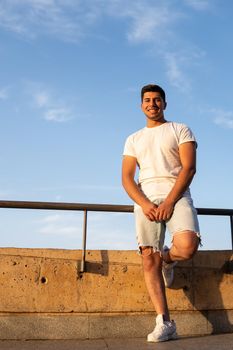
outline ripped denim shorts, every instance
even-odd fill
[[[140,253],[140,247],[150,246],[156,251],[161,251],[163,247],[164,243],[166,227],[171,235],[172,241],[174,236],[185,231],[195,232],[200,239],[200,233],[198,220],[197,215],[197,210],[194,208],[192,199],[189,197],[183,197],[175,203],[173,214],[170,219],[165,221],[158,222],[154,221],[150,221],[144,214],[140,206],[135,203],[134,209],[136,228],[136,234],[139,251]],[[163,199],[157,199],[153,202],[158,205],[165,200]]]

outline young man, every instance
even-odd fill
[[[196,170],[196,140],[190,129],[185,125],[165,120],[164,111],[167,105],[165,92],[160,86],[151,84],[143,87],[141,91],[141,107],[146,117],[146,126],[128,137],[125,144],[122,171],[122,183],[127,193],[135,203],[134,209],[136,224],[137,241],[142,258],[145,282],[157,315],[155,328],[147,337],[148,342],[155,342],[164,341],[177,338],[175,322],[170,320],[165,291],[165,286],[170,288],[173,278],[173,268],[177,261],[190,259],[197,250],[200,240],[199,228],[197,214],[192,202],[189,187]],[[172,235],[172,245],[170,249],[163,247],[166,226]],[[137,166],[139,167],[139,183],[135,182],[135,174]]]

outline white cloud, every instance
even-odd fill
[[[13,9],[13,12],[11,12],[10,3],[7,4],[6,1],[2,1],[0,4],[0,26],[7,30],[15,32],[19,34],[20,33],[24,33],[25,31],[22,22],[20,21],[21,17],[22,16],[18,15]]]
[[[54,36],[63,40],[76,42],[90,34],[90,28],[101,20],[107,17],[122,18],[127,20],[128,29],[127,34],[129,41],[136,43],[152,40],[158,42],[162,41],[172,30],[172,26],[181,18],[187,15],[183,12],[179,11],[172,1],[168,0],[139,0],[135,1],[127,0],[69,0],[65,1],[47,0],[2,0],[0,4],[0,26],[7,30],[32,38],[42,35]],[[186,4],[195,9],[207,8],[208,1],[202,0],[185,0]]]
[[[60,236],[67,236],[80,235],[82,231],[81,226],[82,222],[80,221],[81,217],[77,217],[79,216],[71,213],[65,213],[67,214],[61,213],[63,214],[53,214],[46,216],[40,221],[38,223],[40,227],[37,231],[41,234]]]
[[[134,218],[132,213],[124,213],[118,212],[114,213],[108,212],[98,212],[88,211],[87,216],[87,245],[89,249],[110,249],[110,247],[116,249],[118,247],[122,249],[129,249],[136,246],[136,243],[134,229]],[[69,246],[74,240],[77,247],[81,247],[82,243],[83,229],[84,215],[84,211],[57,211],[43,217],[34,221],[35,229],[36,232],[43,236],[52,236],[60,238],[64,238],[66,246]]]
[[[213,108],[215,109],[210,109],[210,113],[213,114],[214,118],[214,123],[223,127],[230,128],[228,129],[233,129],[233,112],[231,111],[226,111],[221,109]]]
[[[67,108],[62,107],[60,108],[52,108],[47,110],[44,115],[44,119],[49,121],[60,122],[66,122],[71,119],[72,119],[72,115],[69,109]]]
[[[133,3],[129,1],[122,2],[121,0],[110,2],[108,12],[111,16],[127,18],[128,28],[127,37],[130,42],[136,44],[144,43],[149,45],[150,54],[163,59],[164,64],[167,77],[170,84],[184,93],[189,93],[191,89],[191,85],[189,70],[200,62],[204,55],[203,50],[195,46],[190,42],[186,42],[182,37],[177,35],[176,26],[182,20],[188,20],[190,17],[190,10],[175,7],[173,1],[138,1]],[[208,1],[202,1],[186,1],[190,8],[197,10],[206,10],[210,8]]]
[[[6,88],[1,88],[0,91],[0,100],[6,100],[8,97],[8,88],[4,87]]]
[[[173,86],[181,91],[186,93],[191,90],[191,81],[188,72],[191,67],[200,66],[201,59],[205,56],[205,52],[195,47],[188,47],[187,45],[186,49],[183,48],[182,50],[169,52],[169,51],[163,53],[164,57],[164,61],[166,66],[166,73],[169,83]]]
[[[131,28],[128,34],[128,38],[130,41],[138,43],[139,42],[151,41],[156,42],[160,41],[164,35],[163,30],[167,29],[168,25],[172,22],[173,17],[170,13],[170,20],[169,17],[169,10],[166,8],[154,8],[152,9],[147,9],[146,11],[142,9],[138,9],[127,16],[127,17],[131,17],[132,21]]]
[[[65,1],[53,0],[2,0],[0,4],[0,25],[4,28],[29,37],[34,38],[38,36],[52,36],[58,39],[72,42],[76,42],[88,35],[92,35],[96,36],[96,31],[92,29],[95,25],[106,18],[113,18],[117,20],[123,20],[126,25],[126,35],[129,42],[135,44],[139,44],[146,43],[149,50],[155,52],[156,57],[163,58],[166,65],[167,75],[171,84],[183,91],[187,91],[187,86],[191,86],[188,77],[188,68],[192,67],[193,63],[199,61],[196,56],[191,57],[193,49],[192,44],[186,42],[177,34],[176,26],[182,20],[188,20],[193,10],[203,11],[212,9],[210,1],[204,0],[182,0],[186,7],[178,7],[173,0],[139,0],[135,1],[127,0],[69,0]],[[60,121],[70,120],[70,116],[67,110],[64,106],[58,106],[54,105],[49,108],[44,115],[47,120]],[[46,97],[42,95],[37,97],[38,99],[37,103],[42,106],[47,103]],[[190,60],[186,64],[186,73],[180,57],[189,56]],[[65,114],[61,117],[62,109]]]
[[[93,24],[100,16],[100,8],[102,1],[100,0],[68,0],[64,1],[54,0],[1,0],[0,7],[0,26],[7,30],[27,37],[33,39],[41,35],[45,35],[54,36],[65,41],[76,42],[85,34],[89,26]]]
[[[170,35],[170,30],[173,24],[184,15],[179,11],[170,5],[170,1],[163,1],[159,0],[155,1],[147,0],[135,1],[135,2],[124,0],[118,0],[114,1],[106,1],[105,11],[107,15],[117,18],[126,18],[128,27],[127,34],[128,40],[133,43],[150,42],[155,43],[162,42],[167,35]]]
[[[26,82],[26,90],[27,94],[31,95],[33,103],[33,107],[39,109],[42,113],[42,117],[46,120],[52,122],[56,122],[63,123],[73,119],[73,114],[72,109],[65,100],[63,96],[62,102],[55,92],[53,92],[49,89],[43,86],[44,85],[39,83],[33,82]]]
[[[208,0],[184,0],[184,3],[194,9],[200,11],[208,10],[210,7],[210,1]]]
[[[48,224],[46,223],[51,223],[58,222],[60,220],[61,216],[60,214],[53,214],[51,215],[46,216],[40,221],[42,222]]]
[[[47,107],[49,104],[49,102],[50,98],[48,93],[44,91],[41,91],[36,93],[35,92],[34,97],[35,101],[37,106],[41,108],[43,107]]]
[[[166,69],[166,73],[168,80],[169,81],[171,85],[179,89],[184,92],[187,92],[190,88],[190,84],[189,80],[182,69],[181,70],[182,62],[182,57],[177,55],[173,53],[166,53],[165,55]]]

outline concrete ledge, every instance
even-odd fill
[[[81,256],[81,250],[74,251],[50,249],[30,249],[0,248],[0,339],[90,339],[116,337],[126,338],[137,337],[143,337],[153,329],[155,320],[154,310],[145,286],[141,264],[141,258],[133,251],[87,251],[86,272],[80,276],[79,271]],[[233,258],[232,251],[201,251],[196,254],[195,258],[187,262],[179,262],[175,269],[175,282],[172,289],[167,289],[168,304],[172,317],[176,320],[179,334],[184,336],[204,335],[225,332],[233,332],[233,300],[232,296],[233,276]]]
[[[89,325],[88,316],[50,315],[26,314],[24,315],[20,314],[12,315],[0,315],[0,339],[12,339],[16,340],[25,339],[25,340],[30,339],[85,339],[89,337]]]
[[[0,315],[0,339],[14,340],[43,339],[90,339],[113,338],[135,338],[145,337],[154,328],[155,320],[155,314],[148,313],[142,314],[90,314],[78,315],[72,314],[68,315],[48,314],[26,314],[24,315],[20,314]],[[176,321],[179,336],[198,336],[228,332],[233,332],[233,311],[217,310],[219,311],[207,311],[201,313],[197,311],[189,312],[173,312],[171,315]]]

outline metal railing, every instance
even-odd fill
[[[86,249],[87,229],[87,215],[88,211],[103,212],[122,212],[129,213],[133,212],[133,205],[121,205],[99,204],[76,203],[54,202],[48,202],[26,201],[12,201],[0,200],[0,208],[25,209],[55,210],[70,211],[84,211],[83,228],[83,232],[82,255],[80,271],[81,273],[85,272]],[[233,250],[233,209],[227,209],[205,208],[196,208],[198,215],[223,216],[228,216],[230,219],[231,236],[232,248]]]

